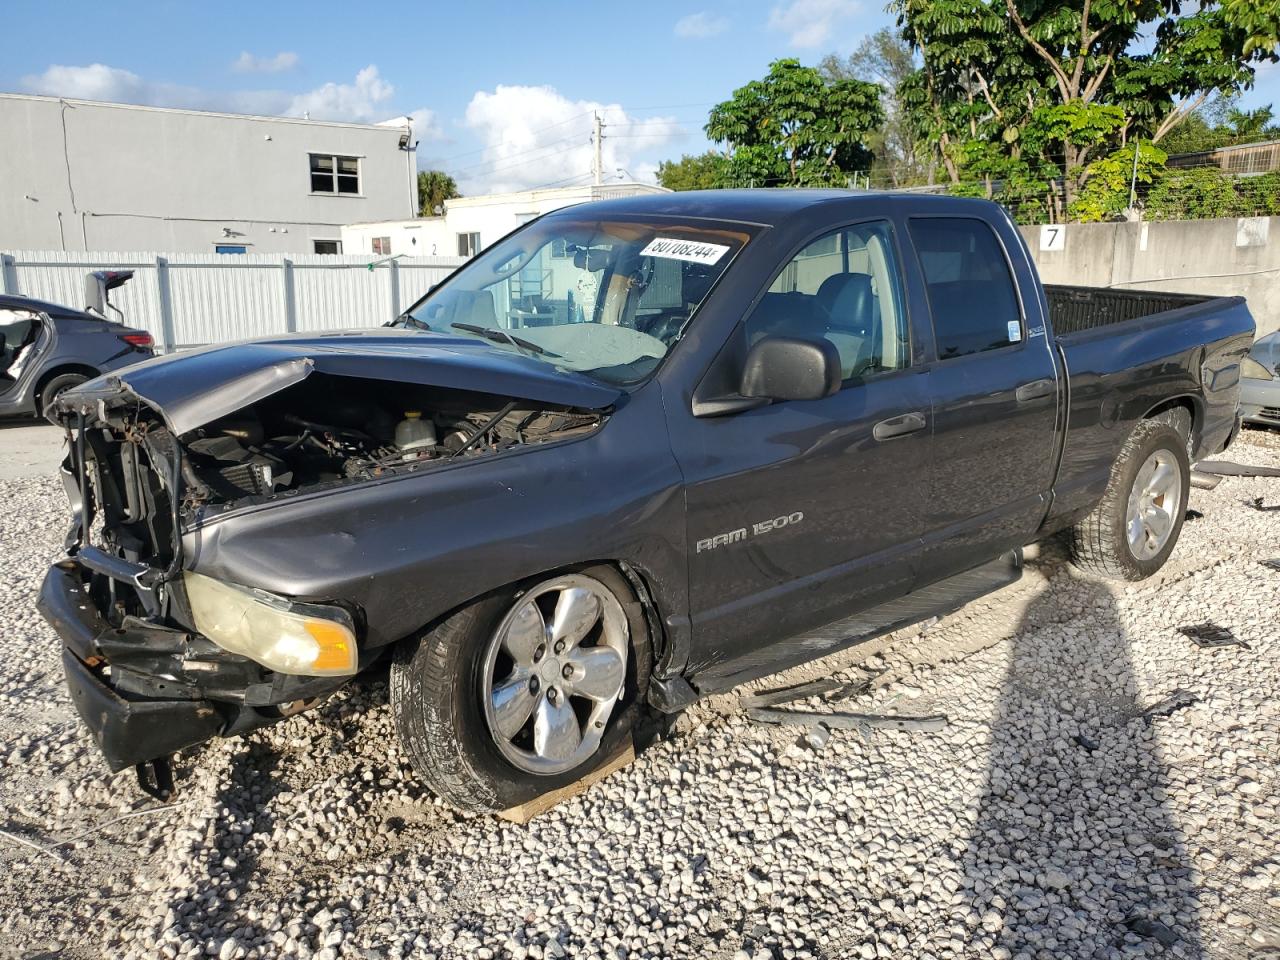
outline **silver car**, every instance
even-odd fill
[[[90,274],[86,281],[87,308],[83,310],[15,295],[0,295],[0,417],[41,415],[59,393],[85,381],[154,356],[153,339],[148,332],[108,318],[108,310],[119,317],[119,311],[107,301],[107,291],[126,283],[132,271],[104,271]]]
[[[1259,338],[1255,343],[1243,363],[1240,399],[1240,410],[1244,422],[1280,427],[1280,379],[1277,375],[1277,366],[1280,362],[1280,330]]]

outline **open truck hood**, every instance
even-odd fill
[[[60,395],[54,408],[65,413],[129,395],[158,412],[176,436],[221,418],[303,380],[314,372],[465,390],[587,410],[604,409],[617,401],[622,392],[578,374],[558,371],[550,365],[473,338],[418,332],[383,329],[293,336],[236,343],[157,358],[89,382]]]

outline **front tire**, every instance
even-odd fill
[[[1116,580],[1139,581],[1154,575],[1164,564],[1176,545],[1185,517],[1190,485],[1190,469],[1186,437],[1167,416],[1140,421],[1126,441],[1112,469],[1107,491],[1095,509],[1069,531],[1069,544],[1072,562],[1078,567]]]
[[[396,650],[391,670],[390,697],[399,735],[417,774],[440,796],[455,807],[477,811],[503,810],[575,781],[605,762],[631,737],[647,691],[651,645],[640,606],[626,579],[612,567],[595,566],[545,577],[497,591],[467,605]]]

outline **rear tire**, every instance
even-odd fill
[[[607,761],[631,738],[645,704],[651,659],[650,640],[642,610],[627,580],[611,566],[593,566],[500,589],[460,609],[419,636],[399,644],[390,671],[390,700],[399,736],[417,774],[438,795],[456,808],[485,812],[506,809],[576,781]],[[616,646],[621,633],[627,652],[621,687],[590,754],[580,757],[569,752],[550,758],[538,756],[537,726],[543,699],[551,698],[547,711],[568,707],[576,712],[582,743],[592,736],[597,702],[573,693],[571,652],[560,656],[549,647],[540,651],[530,678],[538,705],[515,736],[503,737],[496,727],[494,690],[519,667],[496,639],[518,629],[513,625],[529,619],[516,616],[532,597],[544,596],[543,608],[559,603],[549,592],[582,587],[602,591],[603,604],[598,622],[568,650],[584,649],[608,660],[610,640]],[[552,670],[544,669],[554,656],[557,660]],[[605,610],[612,618],[607,628]]]
[[[62,393],[89,380],[87,376],[77,373],[65,373],[55,376],[42,386],[39,395],[39,409],[41,414],[50,407],[54,400]]]
[[[1186,436],[1178,427],[1182,423],[1164,415],[1139,422],[1125,443],[1113,467],[1106,492],[1096,508],[1068,532],[1068,543],[1072,562],[1080,568],[1115,580],[1140,581],[1153,575],[1164,565],[1178,540],[1185,517],[1190,485],[1190,470]]]

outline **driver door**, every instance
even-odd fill
[[[830,340],[839,352],[843,381],[839,392],[818,400],[780,402],[725,416],[695,418],[672,433],[674,451],[686,479],[692,638],[691,671],[729,674],[747,661],[758,664],[788,658],[768,646],[905,594],[910,589],[918,561],[923,520],[921,485],[928,475],[931,416],[926,369],[915,366],[894,230],[886,220],[846,226],[809,242],[782,268],[735,333],[744,342],[736,357],[765,336]]]

